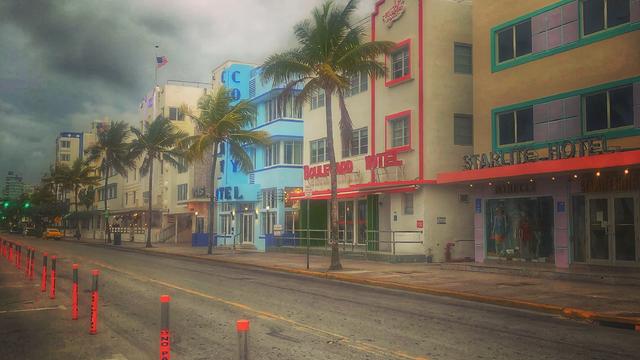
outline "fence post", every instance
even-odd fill
[[[53,255],[51,259],[51,269],[50,282],[51,280],[50,289],[50,299],[55,299],[56,276],[56,265],[57,259],[55,255]]]
[[[238,360],[248,360],[249,358],[248,336],[249,330],[249,320],[237,320],[238,346]]]
[[[91,300],[90,327],[89,334],[93,335],[97,334],[98,310],[98,284],[99,270],[95,269],[92,272],[92,281],[91,296]]]
[[[163,295],[160,297],[161,307],[161,318],[160,341],[160,360],[170,360],[170,341],[169,318],[169,309],[170,297],[167,295]]]
[[[77,264],[73,264],[72,266],[73,276],[72,281],[73,279],[72,290],[72,320],[77,320],[78,318],[78,294],[79,290],[78,285],[78,273],[79,265]]]
[[[47,278],[46,280],[47,274],[47,260],[48,256],[47,253],[44,253],[43,256],[42,270],[41,277],[41,292],[46,292],[46,286]]]

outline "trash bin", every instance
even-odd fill
[[[116,233],[112,234],[114,235],[113,241],[114,245],[121,245],[122,243],[122,234],[120,233]]]

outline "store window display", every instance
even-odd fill
[[[554,216],[553,199],[549,197],[536,197],[532,198],[516,198],[494,199],[487,200],[486,213],[487,253],[488,257],[496,257],[510,259],[519,259],[528,261],[553,262],[553,220]]]

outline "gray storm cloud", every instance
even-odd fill
[[[21,172],[29,182],[36,183],[53,160],[54,141],[59,131],[86,130],[92,120],[105,117],[135,121],[137,105],[153,84],[154,44],[160,44],[160,54],[168,57],[170,63],[159,71],[159,81],[171,79],[209,81],[210,70],[229,58],[258,63],[271,53],[294,44],[292,25],[308,16],[312,8],[323,0],[188,0],[180,1],[158,0],[28,0],[0,0],[0,180],[9,169]],[[365,15],[372,9],[374,0],[362,0],[360,14]]]

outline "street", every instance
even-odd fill
[[[159,298],[163,293],[171,296],[172,356],[177,359],[233,359],[237,350],[236,319],[250,319],[250,350],[252,359],[627,359],[634,358],[640,349],[637,332],[593,325],[536,313],[439,297],[422,295],[226,265],[126,252],[112,248],[22,237],[12,238],[37,248],[36,279],[30,283],[4,258],[1,263],[0,344],[4,352],[0,357],[15,359],[49,358],[54,359],[149,359],[158,357],[160,311]],[[38,291],[42,250],[58,257],[57,299],[49,300]],[[89,272],[93,267],[100,270],[99,335],[88,335]],[[79,321],[70,320],[71,265],[74,261],[80,264],[81,312]],[[18,293],[25,297],[31,296],[41,309],[56,308],[49,311],[4,312],[17,309],[15,298]],[[35,336],[41,339],[28,346],[19,346]]]

